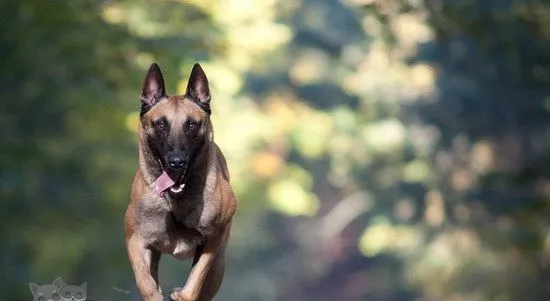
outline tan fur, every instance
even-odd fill
[[[237,201],[229,182],[229,174],[225,160],[219,148],[213,141],[212,127],[208,114],[195,103],[183,96],[166,96],[143,115],[140,125],[139,142],[139,168],[136,173],[132,187],[131,202],[128,207],[125,218],[126,241],[128,253],[139,291],[145,301],[163,300],[158,279],[158,263],[162,252],[170,254],[180,259],[195,257],[195,261],[184,288],[171,291],[170,299],[181,301],[211,301],[221,285],[225,263],[225,248],[228,240],[232,218],[237,206]],[[163,116],[171,121],[175,127],[182,127],[188,117],[201,120],[204,124],[201,130],[208,139],[196,165],[189,176],[196,178],[204,178],[204,183],[200,189],[195,187],[190,193],[177,200],[157,196],[153,190],[154,182],[159,173],[157,164],[145,140],[146,135],[152,131],[151,122]]]

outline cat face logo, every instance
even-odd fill
[[[60,277],[57,277],[52,284],[39,285],[32,283],[28,284],[33,295],[33,301],[85,301],[87,297],[86,282],[79,286],[77,285],[69,285],[64,282]]]

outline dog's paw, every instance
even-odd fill
[[[170,292],[169,297],[171,301],[181,301],[182,299],[181,297],[183,289],[182,287],[174,287]]]
[[[194,296],[189,293],[189,291],[185,291],[183,287],[177,287],[172,289],[169,295],[170,300],[173,301],[197,301],[199,300],[198,296]]]

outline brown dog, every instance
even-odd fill
[[[225,266],[225,247],[228,240],[232,217],[236,209],[237,201],[230,185],[226,162],[220,150],[213,140],[213,131],[210,119],[210,92],[206,75],[198,64],[194,65],[189,80],[186,94],[181,96],[168,96],[165,92],[164,80],[158,65],[152,64],[145,78],[141,95],[141,110],[139,132],[139,167],[133,182],[131,200],[125,216],[126,243],[129,257],[140,293],[146,301],[163,300],[158,279],[158,265],[161,253],[168,253],[180,259],[194,257],[192,269],[184,287],[172,289],[169,299],[181,301],[198,300],[203,301],[212,300],[221,285]]]

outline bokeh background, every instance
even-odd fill
[[[141,82],[150,63],[160,63],[170,94],[183,93],[192,63],[200,62],[208,75],[212,88],[215,138],[226,155],[240,204],[229,245],[227,275],[217,300],[254,301],[361,301],[365,300],[481,301],[550,300],[550,4],[544,0],[274,0],[110,1],[8,0],[0,2],[0,264],[0,300],[31,300],[28,282],[47,284],[60,275],[67,283],[87,283],[90,300],[139,300],[123,240],[123,215],[129,199],[130,184],[137,165],[137,125]],[[189,264],[164,256],[160,269],[164,292],[185,281]]]

